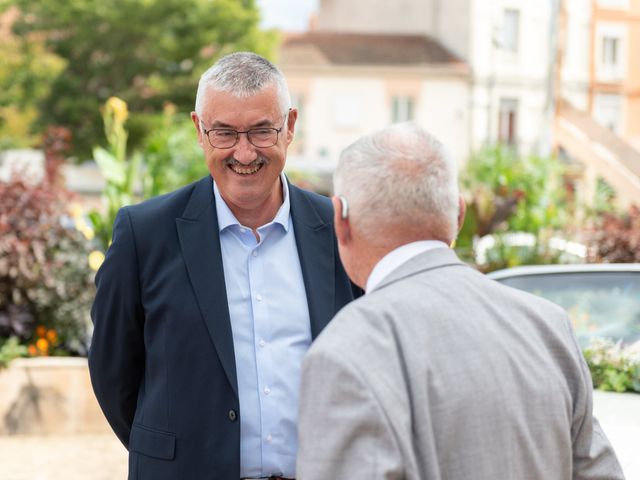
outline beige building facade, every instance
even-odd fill
[[[414,121],[428,129],[444,143],[458,163],[466,162],[470,149],[470,119],[468,113],[470,98],[469,70],[466,64],[437,42],[424,35],[385,35],[361,33],[316,32],[287,36],[280,49],[278,63],[287,78],[293,103],[300,111],[295,140],[289,152],[288,169],[330,173],[336,165],[340,152],[358,137],[397,122]]]

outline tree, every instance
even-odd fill
[[[0,31],[0,41],[2,45],[2,53],[0,57],[0,149],[30,147],[41,142],[40,132],[35,126],[38,113],[38,105],[49,93],[53,79],[64,67],[64,60],[46,50],[44,38],[35,34],[21,36],[13,35],[10,30]],[[17,9],[11,9],[0,15],[4,22],[10,25],[18,16]]]
[[[198,76],[220,56],[235,50],[252,50],[265,55],[270,55],[276,39],[274,33],[261,31],[258,26],[259,13],[254,0],[72,0],[65,2],[54,0],[0,0],[18,6],[22,14],[13,27],[15,33],[21,35],[31,32],[44,32],[50,50],[66,61],[66,67],[54,80],[52,90],[40,106],[40,121],[67,126],[73,131],[76,151],[86,156],[92,146],[103,138],[99,107],[111,96],[117,96],[126,101],[134,112],[159,113],[166,101],[172,102],[180,112],[192,111]],[[148,133],[144,120],[131,118],[129,128],[133,142]]]

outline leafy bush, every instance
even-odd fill
[[[534,156],[520,156],[511,148],[499,145],[481,150],[471,157],[462,176],[462,183],[466,198],[467,212],[465,223],[458,238],[456,251],[466,260],[479,262],[481,270],[488,271],[518,265],[536,263],[558,263],[562,253],[554,250],[548,243],[556,231],[565,228],[571,216],[564,186],[564,169],[557,159]],[[489,251],[483,252],[483,260],[478,260],[477,251],[479,240],[489,235],[494,245]],[[530,245],[513,245],[513,234],[517,232],[531,234],[535,241]]]
[[[113,222],[119,208],[137,201],[174,190],[207,174],[208,170],[202,156],[193,124],[188,117],[181,121],[176,118],[175,109],[171,104],[166,105],[163,115],[148,119],[148,123],[153,126],[143,150],[128,154],[127,149],[128,130],[124,127],[129,117],[128,105],[118,97],[111,97],[106,103],[102,112],[108,148],[94,147],[94,158],[106,181],[102,208],[91,212],[89,216],[102,247],[106,251],[111,239]]]
[[[605,339],[594,339],[583,353],[591,371],[594,387],[602,390],[619,392],[632,391],[640,393],[640,342],[625,346],[620,343]]]
[[[640,262],[640,208],[632,205],[627,212],[620,214],[609,212],[601,214],[588,236],[589,260],[593,262],[616,263],[625,263]]]
[[[86,352],[89,323],[89,308],[93,295],[93,272],[89,265],[90,244],[84,234],[76,228],[68,210],[71,197],[69,193],[47,182],[35,185],[15,176],[9,183],[0,182],[0,338],[16,337],[23,343],[30,343],[30,353],[41,355],[82,354]]]

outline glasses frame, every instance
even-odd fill
[[[277,144],[279,139],[279,135],[286,125],[289,113],[291,109],[284,115],[285,117],[282,125],[280,128],[270,127],[257,127],[251,128],[245,131],[240,131],[229,128],[216,128],[206,129],[204,123],[200,120],[202,131],[206,136],[211,147],[217,149],[229,149],[235,147],[238,143],[240,138],[240,134],[245,134],[247,137],[247,141],[256,148],[269,148]],[[255,130],[272,130],[276,132],[275,140],[273,144],[267,146],[263,145],[261,146],[253,143],[249,134],[249,133]],[[209,133],[217,130],[227,132],[234,132],[236,136],[233,144],[226,147],[215,146],[212,142]]]

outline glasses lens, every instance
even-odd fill
[[[212,130],[208,133],[211,145],[218,148],[228,148],[232,146],[236,143],[237,133],[233,130],[216,129]]]
[[[248,132],[249,140],[254,146],[261,147],[267,147],[275,145],[277,143],[278,131],[273,128],[261,128],[259,129],[253,129]]]

